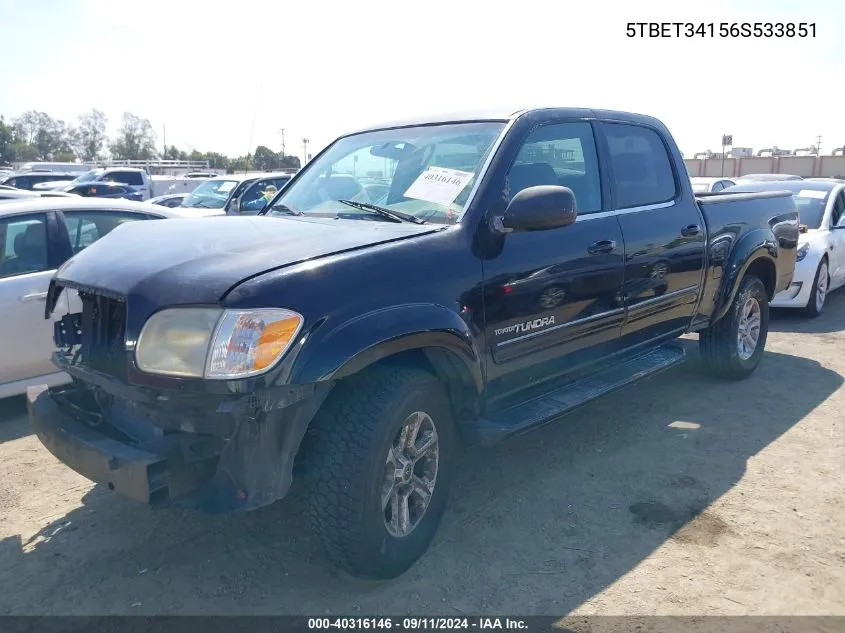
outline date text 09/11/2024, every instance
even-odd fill
[[[642,23],[626,23],[626,35],[630,38],[638,37],[649,38],[693,38],[697,37],[722,38],[816,38],[816,23],[773,23],[769,22],[741,23],[695,23],[673,22],[646,22]]]
[[[432,630],[525,630],[529,628],[525,620],[520,618],[500,617],[406,617],[402,618],[382,617],[366,618],[368,617],[336,618],[317,617],[319,618],[308,618],[307,624],[308,630],[386,630],[409,631]]]

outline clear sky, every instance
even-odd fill
[[[560,105],[631,110],[657,116],[668,124],[686,156],[707,149],[718,151],[721,133],[733,134],[735,146],[797,148],[809,146],[821,134],[824,153],[845,142],[845,0],[700,1],[696,2],[599,0],[592,2],[453,0],[194,1],[190,0],[0,0],[0,112],[8,119],[32,108],[69,121],[93,106],[106,112],[114,129],[125,109],[152,120],[161,147],[163,125],[168,145],[240,155],[259,142],[280,149],[280,128],[284,128],[288,153],[302,154],[302,136],[310,137],[312,154],[344,131],[377,122],[421,114],[491,106]],[[769,22],[815,23],[816,38],[626,38],[627,22],[710,22]]]

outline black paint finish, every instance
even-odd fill
[[[640,345],[646,347],[706,326],[724,314],[746,270],[762,276],[770,295],[788,286],[793,273],[798,234],[798,217],[791,194],[740,194],[694,198],[681,155],[665,126],[649,116],[581,109],[540,109],[513,114],[461,220],[452,226],[287,217],[221,218],[132,223],[122,226],[75,257],[58,271],[56,283],[124,297],[127,308],[127,392],[159,394],[165,399],[150,407],[166,408],[168,395],[214,394],[205,406],[182,412],[197,429],[216,415],[213,404],[250,394],[272,401],[273,390],[285,385],[328,384],[387,357],[411,353],[428,363],[447,385],[463,425],[583,375],[587,368]],[[155,376],[138,371],[131,347],[146,319],[156,310],[179,305],[215,305],[234,308],[285,307],[305,316],[303,333],[278,365],[265,374],[244,380],[212,381]],[[593,207],[569,226],[549,230],[505,233],[497,227],[507,201],[507,175],[526,138],[541,125],[586,121],[596,135],[600,181]],[[622,122],[655,130],[669,152],[675,181],[675,196],[662,204],[620,209],[601,127],[608,122]],[[317,155],[276,198],[296,188],[300,176],[320,160]],[[284,408],[272,418],[284,421]]]

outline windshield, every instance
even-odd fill
[[[341,200],[372,204],[393,211],[411,215],[427,222],[450,223],[457,221],[495,140],[501,133],[505,124],[501,122],[478,122],[415,127],[369,132],[342,138],[306,167],[307,171],[289,185],[274,202],[267,214],[281,216],[294,212],[309,216],[378,221],[391,221],[371,211],[345,204]]]
[[[793,197],[799,212],[799,223],[807,225],[808,229],[820,229],[829,193],[828,191],[818,190],[799,190]]]
[[[99,175],[103,173],[104,170],[100,169],[94,169],[83,174],[74,179],[72,182],[76,183],[80,183],[89,182],[96,180]]]
[[[219,209],[223,208],[227,200],[233,189],[237,186],[239,181],[235,180],[216,179],[204,182],[195,188],[182,202],[181,207]]]

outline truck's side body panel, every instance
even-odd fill
[[[579,109],[540,109],[515,115],[505,126],[458,223],[452,226],[306,217],[236,218],[160,223],[129,223],[82,252],[58,272],[58,283],[87,291],[102,318],[87,317],[89,334],[104,324],[117,363],[101,371],[91,367],[69,368],[81,383],[115,397],[101,417],[129,434],[168,427],[169,438],[199,451],[211,435],[209,473],[219,457],[215,493],[226,508],[254,507],[270,502],[287,491],[297,450],[307,425],[335,382],[392,356],[429,364],[447,388],[463,426],[481,425],[506,408],[534,397],[539,389],[571,389],[572,380],[690,330],[705,327],[724,315],[746,271],[763,276],[773,292],[790,284],[798,235],[797,213],[791,196],[739,195],[695,201],[679,150],[665,126],[652,117]],[[281,361],[264,374],[241,380],[186,379],[142,373],[134,362],[134,345],[147,318],[157,310],[187,305],[243,309],[281,307],[303,315],[304,325]],[[563,185],[574,192],[580,216],[569,226],[548,230],[503,233],[498,222],[516,191],[536,185]],[[603,383],[619,385],[650,370],[635,358],[617,365],[627,375],[610,377]],[[322,152],[291,180],[287,193],[321,160]],[[96,451],[91,476],[106,477],[103,455]],[[55,424],[41,424],[43,437],[55,437]],[[149,459],[172,455],[164,446]],[[148,493],[157,481],[142,483]],[[77,406],[97,406],[81,398]],[[603,391],[595,384],[590,397]]]

